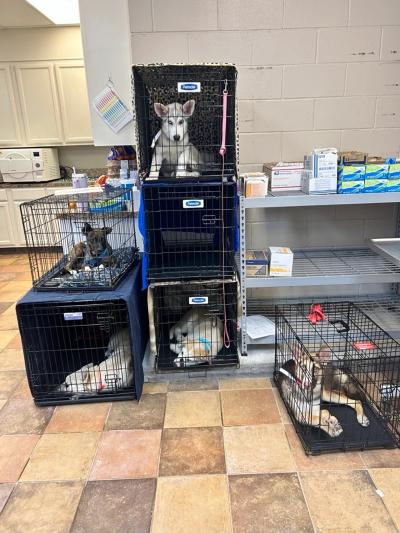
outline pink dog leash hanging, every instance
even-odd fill
[[[222,117],[222,135],[221,144],[220,148],[219,153],[222,157],[224,157],[226,152],[226,137],[227,115],[227,109],[228,97],[227,84],[227,80],[225,80],[225,87],[223,91],[222,112],[223,112]]]

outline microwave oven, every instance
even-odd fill
[[[58,157],[58,152],[56,148],[22,148],[20,149],[0,149],[0,170],[4,182],[14,183],[33,182],[43,182],[60,179],[60,171]]]

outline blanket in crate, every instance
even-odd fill
[[[101,265],[89,267],[84,270],[74,271],[70,274],[56,275],[64,266],[68,259],[66,255],[58,264],[58,268],[52,270],[48,275],[45,284],[46,287],[53,287],[69,289],[104,287],[110,287],[113,281],[117,279],[126,271],[127,267],[137,262],[138,258],[138,253],[136,248],[129,247],[113,250],[113,256],[115,260],[115,266],[107,266]],[[55,276],[54,271],[57,271]]]

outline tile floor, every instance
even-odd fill
[[[285,532],[394,532],[400,530],[400,449],[306,457],[278,395],[267,378],[251,379],[193,379],[186,382],[148,383],[140,403],[124,402],[40,408],[34,406],[24,374],[24,366],[13,303],[31,286],[27,258],[23,255],[0,255],[0,533],[113,532],[162,533]],[[377,495],[376,488],[382,489],[383,497]]]

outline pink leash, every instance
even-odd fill
[[[222,133],[221,146],[219,152],[222,158],[222,169],[221,186],[222,190],[221,194],[222,230],[222,245],[223,249],[222,252],[223,274],[224,275],[225,246],[224,237],[225,239],[224,216],[224,180],[223,182],[224,174],[224,159],[226,151],[226,137],[227,115],[228,92],[227,89],[227,80],[225,80],[225,87],[223,93],[222,112],[223,110],[222,119]],[[230,341],[227,323],[226,303],[225,284],[223,279],[222,287],[224,312],[224,326],[223,339],[225,348],[229,348],[231,343]]]
[[[221,146],[219,152],[219,154],[223,157],[225,156],[226,150],[226,135],[227,113],[227,107],[228,97],[227,84],[225,81],[225,88],[223,92],[223,101],[222,106],[223,110],[222,121],[222,135]]]

